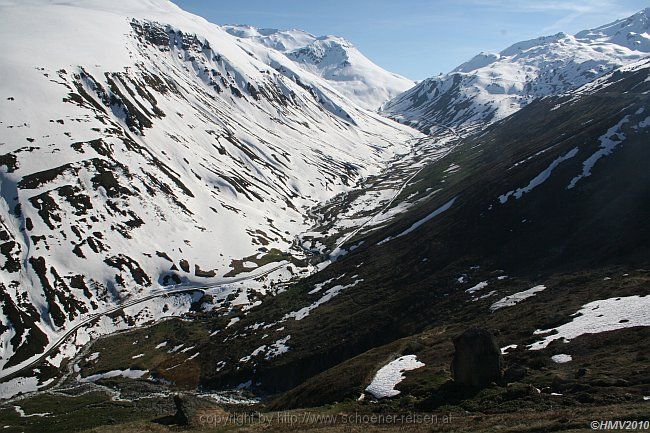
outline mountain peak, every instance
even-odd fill
[[[226,25],[222,26],[223,30],[236,37],[252,40],[270,48],[283,52],[289,51],[306,45],[316,39],[315,36],[305,31],[297,29],[290,29],[260,28],[248,25],[240,25]]]
[[[335,36],[328,35],[319,37],[307,45],[288,52],[287,56],[301,63],[320,64],[327,64],[323,66],[346,67],[348,60],[357,53],[352,53],[352,50],[357,51],[353,44],[342,38]]]
[[[413,81],[385,70],[363,55],[352,42],[340,36],[333,35],[315,36],[305,31],[296,29],[291,30],[263,29],[241,25],[229,25],[221,27],[233,36],[250,40],[283,53],[302,68],[329,81],[340,93],[364,108],[376,110],[386,101],[396,96],[414,85]]]
[[[570,36],[563,32],[559,32],[552,35],[544,36],[516,43],[507,48],[499,53],[503,56],[511,56],[528,50],[535,47],[548,45],[551,44],[556,43]]]
[[[475,56],[471,59],[455,68],[452,72],[470,72],[477,69],[484,67],[498,60],[502,56],[498,53],[482,52]]]
[[[640,51],[645,53],[650,52],[650,7],[642,10],[626,18],[620,19],[596,28],[585,30],[580,32],[575,35],[576,39],[600,43],[613,43],[635,51]]]
[[[317,41],[328,42],[333,44],[337,44],[346,47],[353,48],[354,44],[350,41],[340,36],[332,35],[324,35],[326,36],[321,36],[316,39]]]

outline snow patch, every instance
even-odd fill
[[[553,341],[561,339],[566,342],[585,334],[592,334],[639,326],[650,326],[650,296],[634,296],[612,298],[594,301],[584,305],[580,310],[573,315],[573,321],[552,329],[535,331],[535,335],[544,334],[553,331],[558,332],[547,336],[529,346],[529,350],[540,350],[545,348]]]
[[[276,357],[289,351],[289,346],[286,344],[291,337],[291,335],[287,335],[287,336],[274,342],[270,347],[265,357],[268,360]]]
[[[389,237],[379,242],[377,245],[381,245],[393,239],[407,235],[414,231],[435,217],[449,209],[455,202],[457,197],[455,197],[428,215],[424,218],[418,221],[411,225],[408,229],[393,237]]]
[[[525,194],[530,192],[548,179],[557,166],[563,162],[575,156],[578,152],[578,148],[576,147],[565,154],[557,158],[545,169],[530,181],[527,186],[510,191],[500,196],[499,200],[501,204],[505,204],[512,195],[517,199],[521,198]]]
[[[50,413],[48,412],[40,413],[26,414],[23,409],[19,406],[18,405],[14,405],[13,407],[17,413],[18,413],[21,418],[36,417],[44,417],[50,415]]]
[[[0,383],[0,399],[9,399],[21,393],[25,393],[37,391],[41,387],[45,386],[52,382],[55,379],[51,379],[43,383],[39,383],[38,378],[31,376],[33,377],[19,377]]]
[[[414,370],[422,367],[426,364],[418,361],[416,355],[405,355],[389,363],[378,370],[370,384],[366,387],[365,391],[370,393],[375,397],[379,399],[398,395],[400,391],[396,390],[395,386],[401,382],[405,377],[402,373],[406,371]]]
[[[591,171],[597,162],[602,158],[611,154],[616,147],[625,140],[625,136],[621,131],[621,126],[629,121],[629,116],[626,116],[607,131],[604,135],[599,138],[600,144],[600,148],[593,154],[583,162],[583,169],[581,174],[573,178],[567,187],[568,190],[574,188],[578,181],[586,177],[591,176]]]
[[[572,356],[567,354],[556,354],[551,357],[552,361],[556,363],[568,363],[568,362],[572,361]]]
[[[466,290],[467,293],[472,294],[478,291],[483,289],[488,286],[488,282],[486,281],[482,281],[473,286]]]
[[[312,311],[321,305],[327,302],[344,290],[356,286],[358,283],[363,281],[363,279],[356,279],[353,283],[346,285],[337,285],[327,290],[322,297],[310,305],[299,310],[288,313],[283,317],[282,321],[292,318],[298,321],[303,319],[309,315],[311,311]],[[318,288],[317,292],[321,288]]]
[[[83,382],[94,382],[101,379],[120,377],[135,379],[141,378],[149,372],[149,370],[125,369],[127,370],[114,370],[103,373],[100,373],[81,378],[80,381]]]
[[[546,289],[545,285],[539,285],[530,289],[507,296],[501,299],[490,306],[490,311],[493,312],[499,309],[516,305],[518,303],[526,299],[534,296],[538,293]]]

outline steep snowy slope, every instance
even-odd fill
[[[327,81],[297,67],[281,53],[256,44],[255,52],[219,27],[183,11],[166,0],[113,1],[91,0],[0,0],[0,282],[0,369],[22,364],[49,346],[55,338],[90,315],[143,296],[171,283],[212,284],[254,271],[268,269],[273,261],[287,263],[294,236],[308,227],[304,209],[354,186],[360,176],[377,172],[388,158],[408,150],[406,141],[419,134],[346,101]],[[166,306],[155,315],[171,314]],[[123,318],[125,324],[136,324],[136,319]]]
[[[260,29],[249,26],[224,26],[225,30],[235,36],[252,40],[265,46],[281,51],[302,67],[326,79],[343,95],[366,109],[376,110],[385,102],[412,87],[415,83],[411,80],[387,71],[375,64],[361,53],[352,43],[343,38],[335,36],[326,36],[316,37],[301,30]]]
[[[385,114],[401,122],[410,124],[425,132],[429,132],[433,128],[444,126],[459,129],[470,129],[499,120],[513,113],[536,98],[559,94],[578,87],[620,66],[647,56],[650,52],[650,7],[632,16],[595,29],[582,31],[573,36],[561,33],[518,43],[498,53],[481,53],[447,74],[427,79],[408,91],[387,103],[382,109]]]

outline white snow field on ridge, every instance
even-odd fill
[[[387,71],[375,64],[365,56],[349,41],[343,38],[329,35],[317,37],[301,30],[260,29],[250,26],[230,25],[223,27],[228,33],[243,39],[247,39],[282,52],[303,68],[325,79],[345,97],[363,107],[372,110],[378,110],[382,104],[414,86],[415,82],[397,74]]]
[[[347,100],[329,81],[304,69],[278,51],[237,37],[165,0],[114,1],[86,0],[0,0],[0,242],[4,245],[0,257],[0,369],[25,364],[83,318],[149,294],[174,283],[201,285],[232,281],[236,275],[266,270],[284,261],[296,235],[311,226],[304,209],[354,187],[361,177],[378,172],[390,158],[409,151],[409,141],[422,135]],[[261,282],[238,296],[238,303],[252,302],[253,290],[262,290]],[[291,273],[277,271],[275,277],[289,278]],[[151,314],[143,314],[141,320],[152,320]],[[115,330],[108,323],[100,329]]]
[[[594,29],[585,30],[573,35],[562,33],[519,42],[498,53],[481,53],[446,74],[427,79],[383,105],[383,113],[426,132],[442,127],[451,127],[457,130],[472,130],[505,118],[537,98],[564,93],[577,88],[621,66],[647,57],[650,53],[650,7],[631,16]]]

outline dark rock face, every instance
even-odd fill
[[[454,340],[455,352],[451,367],[455,382],[461,385],[478,388],[486,386],[493,382],[499,381],[501,377],[501,356],[500,351],[491,333],[485,329],[479,328],[470,328]]]

